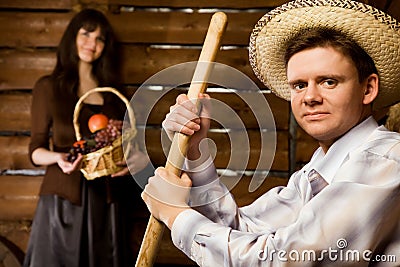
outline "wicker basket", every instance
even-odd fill
[[[124,153],[128,156],[131,145],[132,145],[130,141],[135,137],[137,132],[136,127],[136,123],[134,113],[127,99],[115,89],[110,87],[99,87],[91,90],[82,95],[76,104],[73,116],[73,124],[76,137],[78,141],[82,138],[79,128],[78,117],[84,100],[91,94],[97,92],[111,92],[118,96],[125,104],[127,108],[130,124],[130,130],[123,130],[123,135],[119,137],[110,145],[93,152],[83,155],[83,158],[81,167],[81,171],[87,180],[92,180],[99,177],[109,175],[110,175],[124,168],[115,164],[121,161],[124,159]],[[128,141],[127,148],[123,152],[122,142],[126,143]]]

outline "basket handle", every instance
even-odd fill
[[[82,138],[81,134],[79,130],[79,125],[78,118],[80,110],[81,110],[83,101],[91,94],[97,92],[109,92],[113,93],[119,97],[124,103],[126,106],[128,113],[131,126],[132,129],[135,129],[136,125],[136,122],[133,109],[131,107],[128,100],[121,93],[115,89],[111,87],[98,87],[93,89],[92,89],[87,92],[81,96],[75,106],[73,117],[73,123],[75,134],[76,137],[78,141]]]

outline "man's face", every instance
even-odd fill
[[[287,73],[289,84],[291,88],[291,104],[293,113],[299,125],[310,135],[320,142],[328,145],[328,147],[337,139],[361,121],[365,115],[366,105],[363,104],[364,94],[368,82],[359,83],[357,70],[352,60],[342,54],[332,47],[319,47],[305,50],[304,50],[292,56],[288,62]]]

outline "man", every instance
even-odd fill
[[[372,116],[373,110],[379,110],[400,101],[399,42],[398,24],[378,10],[360,3],[346,0],[296,1],[287,4],[265,15],[253,31],[250,44],[250,61],[256,74],[275,94],[290,101],[295,118],[301,127],[318,141],[320,145],[307,165],[292,175],[287,186],[274,188],[246,207],[238,208],[231,196],[219,181],[211,160],[197,148],[209,128],[208,105],[204,105],[199,118],[192,104],[181,94],[162,125],[168,132],[178,131],[192,136],[186,164],[188,171],[180,179],[163,168],[158,169],[143,192],[142,196],[152,214],[170,227],[174,244],[201,266],[364,266],[373,265],[400,266],[400,135],[378,125]],[[164,197],[159,191],[172,192],[169,185],[175,185],[175,192]],[[203,203],[203,206],[191,207],[186,203],[189,196],[191,203]],[[207,94],[198,97],[208,99]]]

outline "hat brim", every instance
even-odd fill
[[[380,86],[379,93],[373,104],[373,109],[377,110],[394,104],[400,101],[400,55],[399,51],[400,39],[400,27],[397,21],[385,13],[375,8],[365,4],[348,0],[321,0],[317,1],[305,0],[296,0],[281,6],[269,12],[260,19],[253,30],[250,38],[249,53],[249,60],[255,74],[275,95],[290,101],[290,89],[288,84],[284,59],[287,41],[300,31],[309,28],[333,28],[349,36],[370,55],[374,62],[380,77]]]

